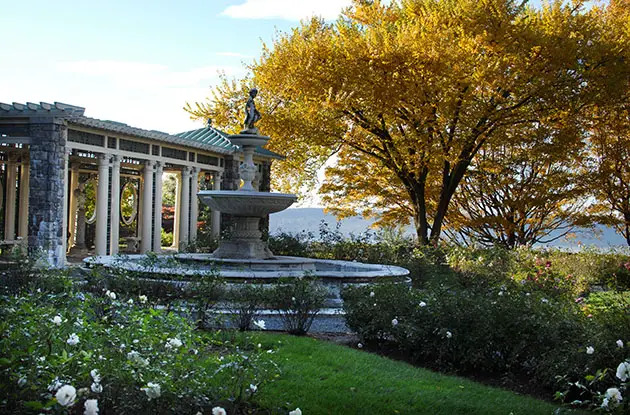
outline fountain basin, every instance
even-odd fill
[[[199,192],[198,196],[202,203],[220,212],[243,217],[263,217],[269,214],[284,210],[290,206],[297,200],[297,196],[291,194],[264,192],[246,191],[203,190]]]
[[[195,282],[195,277],[206,275],[217,275],[224,279],[229,289],[237,289],[244,284],[260,284],[264,286],[284,283],[286,278],[312,277],[319,281],[327,290],[326,307],[339,309],[342,305],[341,292],[345,287],[384,282],[410,284],[409,271],[402,267],[387,265],[361,263],[352,261],[327,260],[297,257],[277,256],[267,260],[253,259],[229,259],[215,258],[210,254],[178,254],[174,256],[159,256],[148,264],[147,255],[107,256],[96,256],[84,259],[85,264],[91,267],[97,266],[140,273],[139,278],[148,284],[164,283],[177,284],[190,284]]]

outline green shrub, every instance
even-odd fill
[[[233,321],[240,331],[244,331],[249,330],[254,319],[258,314],[259,310],[264,307],[265,303],[269,297],[268,289],[259,284],[246,284],[231,290],[227,293],[226,300],[228,301]]]
[[[166,232],[162,227],[161,232],[161,246],[167,246],[169,247],[173,245],[173,232]]]
[[[508,284],[498,287],[477,286],[462,288],[435,286],[424,290],[408,289],[403,286],[390,284],[347,289],[343,294],[347,325],[358,334],[363,342],[383,347],[395,347],[410,359],[438,369],[463,373],[509,373],[513,375],[528,375],[550,388],[558,386],[557,375],[566,375],[572,379],[579,379],[585,368],[610,366],[612,361],[609,348],[615,345],[616,336],[630,336],[627,314],[611,313],[618,319],[606,325],[595,317],[588,318],[583,314],[580,304],[561,298],[554,299],[539,291],[526,291],[517,284]],[[602,355],[592,356],[584,353],[588,345],[602,349]]]
[[[199,332],[185,319],[164,311],[136,306],[147,299],[143,297],[126,297],[111,291],[102,296],[73,291],[58,294],[41,293],[13,296],[0,296],[0,387],[3,392],[0,407],[2,413],[52,412],[57,413],[83,413],[83,406],[87,399],[96,399],[101,413],[131,414],[146,413],[156,414],[210,412],[213,406],[223,406],[231,413],[238,413],[250,407],[255,388],[250,389],[249,385],[262,386],[276,375],[276,370],[268,355],[245,340],[239,344],[224,342],[220,333],[211,334]],[[76,397],[68,402],[67,410],[58,392],[62,385],[71,385],[65,389],[76,393]]]
[[[308,332],[316,315],[324,305],[326,294],[326,290],[314,279],[307,277],[299,278],[287,278],[272,286],[267,293],[267,303],[271,309],[277,310],[280,314],[282,318],[284,329],[289,333],[298,335],[302,335]]]

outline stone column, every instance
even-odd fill
[[[63,249],[63,241],[67,237],[62,233],[63,214],[61,206],[64,200],[63,189],[63,181],[65,168],[63,164],[67,138],[67,125],[63,119],[46,116],[32,116],[28,128],[28,135],[32,138],[29,149],[30,157],[29,201],[28,241],[29,253],[42,253],[50,266],[63,266],[65,259],[65,253]]]
[[[221,211],[213,210],[211,214],[211,234],[214,238],[219,239],[220,235],[220,231]],[[212,171],[213,181],[213,190],[221,190],[221,172],[217,171]]]
[[[152,226],[153,180],[153,169],[154,163],[150,160],[146,160],[143,175],[143,182],[142,209],[142,225],[141,248],[141,253],[145,253],[151,251],[152,241]]]
[[[80,183],[75,191],[74,198],[76,201],[77,208],[76,215],[76,220],[75,233],[76,237],[73,245],[70,250],[70,254],[83,255],[87,254],[87,248],[85,242],[86,216],[85,201],[85,196],[84,192],[85,188],[85,182]]]
[[[17,167],[15,154],[9,153],[6,165],[6,184],[5,201],[6,205],[5,214],[5,232],[4,236],[5,240],[16,240],[16,235],[15,231],[16,207]]]
[[[95,242],[95,255],[107,255],[107,227],[108,199],[109,177],[109,166],[110,156],[106,154],[100,154],[98,157],[98,179],[96,205],[96,219]]]
[[[162,200],[163,196],[162,191],[163,183],[162,179],[163,171],[163,166],[162,162],[156,162],[155,188],[154,201],[154,220],[153,251],[157,253],[161,253],[161,240],[162,218]]]
[[[190,228],[189,241],[195,241],[197,237],[197,227],[199,206],[199,202],[197,194],[198,190],[199,177],[200,169],[196,167],[192,169],[191,185],[190,194]]]
[[[20,201],[18,219],[18,236],[22,238],[25,245],[28,239],[28,206],[30,179],[30,161],[24,157],[21,162],[20,185],[20,192],[19,199]]]
[[[181,207],[181,173],[175,173],[176,188],[175,191],[175,202],[173,230],[173,241],[172,248],[179,248],[179,224],[180,222],[179,215]]]
[[[119,251],[119,240],[120,218],[120,156],[112,156],[112,174],[111,191],[110,230],[110,255],[117,255]]]
[[[178,249],[181,250],[185,249],[189,242],[189,232],[190,214],[189,210],[190,204],[190,167],[187,166],[182,169],[181,194],[180,212],[178,212],[179,218],[179,245]]]
[[[68,213],[69,191],[69,158],[73,150],[66,148],[64,153],[63,174],[63,199],[62,234],[63,238],[62,240],[62,244],[64,255],[63,259],[62,264],[65,264],[66,259],[64,254],[67,253],[68,247]]]
[[[77,214],[78,204],[77,191],[79,184],[78,182],[79,178],[79,163],[75,163],[71,166],[70,175],[70,200],[69,223],[69,233],[70,235],[68,239],[67,246],[68,247],[67,252],[73,247],[76,242],[77,222]]]

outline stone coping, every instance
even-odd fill
[[[216,262],[224,262],[233,265],[244,264],[242,269],[219,269],[220,276],[230,279],[251,279],[274,280],[289,277],[301,277],[308,275],[323,279],[330,279],[351,282],[367,282],[382,278],[406,278],[410,274],[407,269],[392,265],[370,264],[348,261],[279,256],[269,260],[251,260],[220,259]],[[143,266],[138,262],[147,257],[144,255],[128,255],[124,256],[95,256],[84,259],[84,263],[89,266],[98,265],[110,268],[118,268],[138,272],[147,272],[160,275],[172,275],[189,276],[213,274],[216,270],[208,269],[197,269],[180,266],[168,267],[155,265]],[[301,269],[258,270],[246,269],[247,263],[271,265],[275,262],[277,266],[290,264],[296,266],[300,264],[315,264],[315,272]],[[210,255],[206,254],[209,261],[216,261]],[[201,254],[179,254],[183,255],[194,255],[197,259]],[[166,256],[158,256],[158,258],[166,258]]]

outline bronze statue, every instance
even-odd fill
[[[255,104],[254,99],[257,95],[258,91],[255,87],[249,91],[249,97],[246,104],[245,110],[246,114],[246,118],[244,122],[244,127],[247,131],[256,132],[257,130],[255,124],[261,117],[260,113],[257,110]]]

